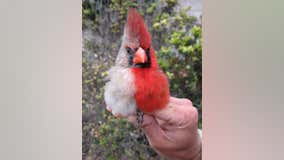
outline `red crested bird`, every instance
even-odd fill
[[[151,36],[147,29],[143,19],[135,9],[131,8],[128,11],[127,21],[124,30],[124,34],[122,38],[122,43],[114,66],[109,70],[107,79],[110,80],[106,83],[104,96],[107,107],[115,116],[123,116],[123,117],[135,114],[137,110],[139,110],[145,113],[150,113],[163,108],[168,104],[170,95],[167,78],[163,72],[159,68],[154,50],[151,44]]]

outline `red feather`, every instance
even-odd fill
[[[155,110],[164,108],[168,104],[170,95],[168,83],[167,78],[162,71],[161,71],[156,67],[159,67],[157,63],[152,61],[152,66],[149,68],[133,68],[132,71],[134,75],[134,81],[136,88],[135,98],[137,107],[142,111],[147,113],[155,111]],[[154,51],[155,50],[151,49],[151,61],[155,56]]]
[[[129,9],[128,14],[126,28],[126,34],[128,38],[133,39],[138,38],[139,44],[142,48],[146,49],[150,48],[151,65],[150,68],[131,68],[134,75],[134,81],[136,89],[135,98],[136,104],[138,108],[142,111],[147,113],[155,111],[155,110],[164,108],[168,104],[170,95],[168,83],[167,78],[163,72],[159,68],[156,58],[154,49],[151,46],[151,36],[147,29],[143,19],[135,9]]]
[[[151,45],[151,36],[149,32],[148,31],[143,19],[139,14],[136,9],[130,8],[128,11],[127,21],[126,28],[126,33],[129,38],[138,38],[139,42],[141,47],[145,49],[149,48]]]

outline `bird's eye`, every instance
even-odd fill
[[[128,54],[131,54],[132,49],[130,47],[126,47],[126,50]]]

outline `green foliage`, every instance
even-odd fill
[[[146,11],[147,14],[153,14],[153,13],[156,8],[157,4],[155,3],[151,3],[150,6]]]
[[[83,90],[82,107],[83,115],[83,146],[82,150],[83,154],[83,159],[90,160],[97,159],[95,160],[130,159],[135,160],[146,159],[159,160],[163,159],[150,148],[145,136],[125,120],[115,118],[105,110],[105,103],[103,97],[106,72],[113,64],[121,43],[121,38],[127,14],[128,7],[136,7],[143,16],[152,35],[152,43],[156,51],[159,65],[169,78],[171,95],[178,97],[185,97],[191,99],[199,111],[199,127],[202,127],[201,123],[202,119],[201,115],[202,111],[201,99],[202,91],[202,71],[202,34],[201,25],[197,23],[196,18],[187,14],[191,7],[183,8],[178,4],[178,0],[155,0],[145,1],[119,0],[94,0],[96,1],[83,0],[82,6],[83,50],[82,55],[83,59],[82,68],[83,82],[82,86]]]
[[[189,97],[193,101],[195,106],[197,107],[201,113],[201,96],[202,76],[201,72],[202,62],[201,64],[202,57],[201,34],[201,27],[195,26],[188,32],[185,30],[175,30],[170,33],[169,43],[168,47],[163,46],[157,53],[158,57],[158,61],[162,69],[167,73],[170,83],[171,91],[172,95],[179,97]]]

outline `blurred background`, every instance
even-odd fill
[[[82,117],[83,142],[82,155],[83,160],[117,160],[136,160],[140,159],[155,160],[159,160],[163,159],[150,147],[144,135],[136,128],[125,120],[116,118],[106,111],[104,99],[103,95],[105,82],[106,72],[113,65],[120,46],[128,8],[133,7],[137,8],[147,24],[149,31],[152,35],[152,44],[156,52],[161,69],[165,72],[169,80],[171,95],[177,97],[190,99],[199,112],[199,128],[202,128],[202,105],[201,101],[202,95],[202,49],[201,0],[116,0],[82,0],[82,6],[83,52],[82,53],[82,83],[83,90],[82,105],[83,119]]]

